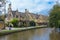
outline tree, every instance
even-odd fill
[[[59,19],[60,21],[60,5],[56,4],[56,6],[55,4],[53,8],[50,12],[49,19],[49,26],[52,27],[60,27],[59,24],[60,24]]]

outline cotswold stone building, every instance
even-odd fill
[[[37,14],[31,13],[26,9],[25,8],[25,12],[19,12],[18,9],[15,11],[14,12],[11,8],[11,4],[9,4],[8,11],[8,13],[6,17],[6,21],[8,21],[8,23],[11,19],[16,18],[19,20],[23,21],[27,21],[28,24],[29,21],[33,21],[39,24],[42,23],[47,22],[47,18],[49,17],[43,15],[39,15]]]

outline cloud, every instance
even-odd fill
[[[14,10],[18,9],[20,11],[24,12],[24,9],[28,9],[29,11],[34,13],[42,11],[47,9],[47,10],[52,8],[53,6],[56,2],[56,0],[10,0],[12,5],[12,9]]]

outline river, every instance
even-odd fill
[[[0,36],[0,40],[60,40],[60,33],[58,32],[54,32],[56,31],[52,29],[54,28],[38,28],[40,29],[35,29],[23,31],[21,32],[13,33],[8,35],[2,36]]]

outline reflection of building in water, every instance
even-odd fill
[[[2,36],[1,35],[0,40],[7,40],[8,37],[6,36]]]
[[[7,40],[28,40],[35,34],[31,32],[33,30],[27,30],[29,31],[24,31],[17,33],[12,34],[7,36],[8,37]],[[34,30],[34,32],[35,32],[35,31]]]
[[[34,21],[39,24],[39,23],[43,23],[47,22],[46,19],[47,21],[47,16],[34,14],[29,12],[26,8],[24,14],[23,12],[19,12],[18,9],[15,11],[14,12],[11,8],[11,4],[9,4],[8,13],[6,19],[6,21],[9,21],[14,18],[18,18],[18,20],[27,21],[28,24],[30,20],[31,21]]]

